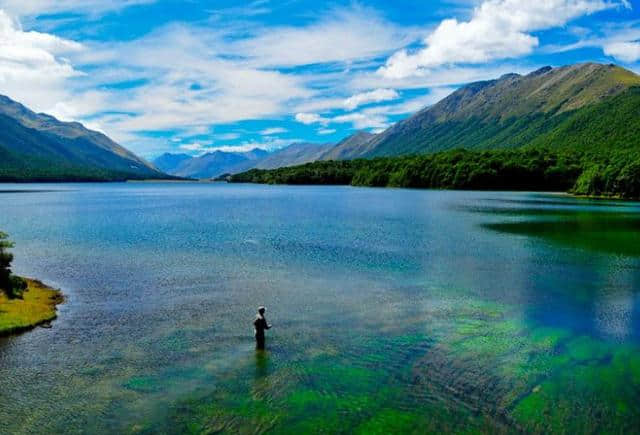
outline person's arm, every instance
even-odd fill
[[[272,325],[267,323],[266,318],[264,320],[265,329],[271,329]]]

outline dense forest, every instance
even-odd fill
[[[477,190],[513,190],[568,191],[580,195],[603,196],[640,199],[640,151],[624,150],[597,153],[564,148],[560,149],[537,147],[503,150],[478,151],[456,150],[426,155],[338,161],[321,161],[298,166],[273,170],[253,170],[228,177],[230,182],[241,182],[279,184],[311,184],[450,189]]]

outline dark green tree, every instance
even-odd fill
[[[8,240],[8,236],[6,233],[0,232],[0,291],[2,291],[10,298],[21,298],[24,291],[27,287],[27,283],[22,278],[12,275],[12,272],[10,268],[13,260],[13,255],[6,250],[13,248],[14,244]]]

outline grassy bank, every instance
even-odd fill
[[[39,281],[27,279],[28,288],[23,295],[23,299],[10,299],[0,291],[0,336],[4,336],[29,330],[53,320],[57,317],[56,310],[56,305],[63,303],[63,297],[60,291],[48,287]]]

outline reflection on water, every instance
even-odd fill
[[[9,433],[110,432],[351,433],[500,432],[633,432],[640,424],[640,298],[639,207],[634,203],[586,201],[558,195],[359,189],[336,187],[281,187],[184,184],[75,185],[73,191],[11,194],[12,206],[0,218],[0,227],[16,239],[16,270],[62,287],[69,297],[52,328],[0,341],[0,419]],[[269,331],[266,351],[255,351],[251,321],[258,303],[268,304],[270,317],[279,327]]]
[[[484,227],[498,231],[514,234],[539,237],[568,246],[627,256],[640,256],[640,218],[637,214],[633,215],[615,215],[611,212],[605,213],[596,213],[574,212],[569,210],[559,213],[553,213],[553,216],[564,216],[563,220],[535,220],[485,224]],[[527,216],[539,219],[541,215],[550,216],[551,212],[519,211],[519,216]]]
[[[269,358],[268,351],[264,350],[256,350],[255,354],[256,364],[256,371],[255,376],[256,380],[260,380],[266,377],[268,373],[269,367]]]

